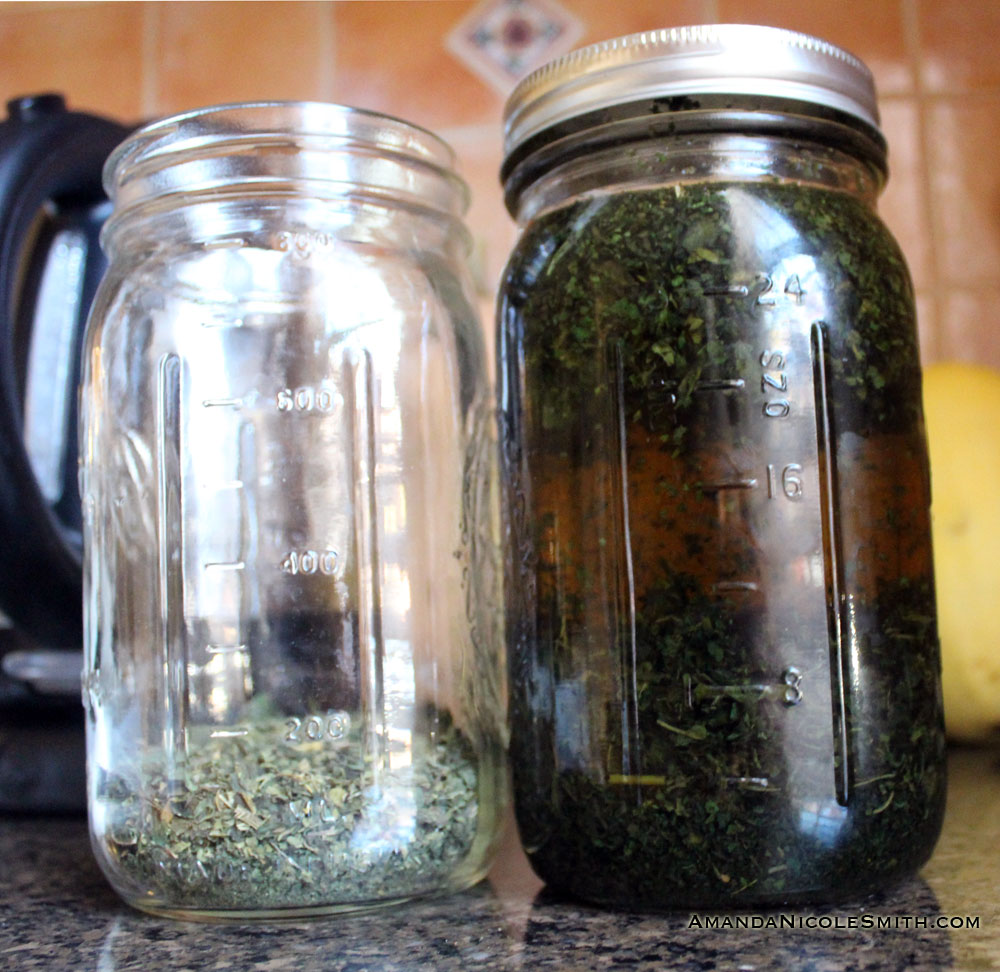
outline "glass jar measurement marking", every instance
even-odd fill
[[[703,293],[707,296],[720,297],[745,298],[752,297],[754,305],[764,307],[773,307],[777,305],[779,296],[775,289],[775,274],[760,272],[754,275],[752,285],[732,283],[719,286],[706,288]],[[782,293],[797,304],[801,304],[807,292],[803,288],[798,274],[792,274],[786,278]]]
[[[290,550],[280,563],[281,572],[291,575],[310,575],[336,576],[339,562],[339,555],[335,550],[329,549],[322,550],[304,549],[302,550]]]
[[[798,463],[789,463],[778,469],[773,463],[767,466],[768,497],[772,499],[782,496],[792,501],[800,501],[803,497],[802,465]]]
[[[219,397],[217,398],[209,398],[203,399],[201,404],[205,408],[230,408],[238,410],[242,408],[246,403],[244,398],[240,397]]]
[[[803,672],[794,665],[788,665],[781,673],[778,681],[765,681],[731,685],[695,684],[690,674],[684,677],[685,698],[688,709],[695,709],[699,703],[713,704],[716,700],[724,698],[741,699],[755,699],[760,702],[769,701],[779,701],[787,707],[799,705],[803,698]]]
[[[776,421],[788,419],[798,410],[813,414],[818,482],[814,491],[806,488],[806,470],[813,468],[812,450],[794,461],[767,462],[762,485],[750,470],[741,470],[721,481],[697,483],[700,492],[707,494],[738,490],[752,496],[760,485],[766,486],[766,502],[781,499],[797,505],[808,499],[817,505],[816,549],[822,553],[827,579],[826,611],[832,646],[826,652],[830,670],[835,786],[837,801],[844,806],[848,800],[851,756],[846,737],[845,691],[841,645],[842,634],[838,608],[840,560],[832,501],[832,458],[825,448],[830,439],[823,323],[808,324],[809,358],[796,361],[785,344],[762,348],[757,358],[758,372],[751,380],[733,377],[699,381],[691,390],[696,394],[744,394],[748,384],[758,384],[763,399],[757,407],[764,424],[760,430],[770,442],[774,437],[766,429],[777,431]],[[770,274],[757,274],[751,287],[733,284],[706,291],[708,297],[751,299],[769,317],[780,312],[780,303],[801,305],[806,292],[797,274],[788,278],[780,291]],[[779,700],[788,708],[802,703],[802,672],[793,665],[783,670],[780,683],[770,684],[702,686],[701,693],[715,691],[718,696],[740,692]],[[753,594],[760,589],[755,579],[724,578],[711,585],[712,594],[722,597]],[[731,784],[767,788],[766,777],[733,777]],[[792,393],[802,379],[811,379],[812,388],[807,400]],[[677,404],[676,383],[662,383],[673,405]],[[789,324],[800,326],[794,318]]]
[[[219,739],[240,738],[249,735],[250,731],[249,727],[223,727],[212,730],[209,735],[213,739]]]
[[[317,385],[304,385],[293,388],[285,388],[278,391],[275,397],[276,406],[279,412],[331,414],[343,406],[343,397],[337,390],[323,384]]]
[[[337,242],[337,237],[332,233],[309,230],[286,230],[276,233],[272,238],[272,244],[275,249],[303,259],[308,257],[317,252],[327,252],[333,249]]]
[[[300,717],[294,716],[286,718],[284,740],[292,743],[340,739],[346,736],[350,728],[351,718],[349,712],[338,712]]]
[[[788,378],[785,370],[787,357],[785,352],[765,349],[760,356],[759,361],[762,370],[760,384],[762,393],[769,394],[776,390],[782,393],[788,393]],[[788,397],[782,397],[768,400],[762,405],[763,414],[770,418],[783,418],[789,415],[791,407]]]
[[[246,651],[248,647],[246,643],[211,643],[205,646],[207,651],[210,655],[221,654],[234,654]]]

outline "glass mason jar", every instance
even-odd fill
[[[523,229],[501,284],[498,323],[507,626],[515,803],[522,839],[536,871],[554,887],[592,901],[642,907],[719,906],[826,900],[864,893],[915,870],[929,856],[940,828],[945,790],[943,729],[929,523],[929,481],[912,285],[900,251],[874,210],[887,170],[871,75],[858,60],[818,40],[768,28],[725,25],[630,36],[576,52],[526,78],[508,101],[504,171],[507,204]]]
[[[398,120],[334,105],[275,103],[208,108],[160,121],[134,134],[108,160],[105,185],[115,205],[102,239],[111,260],[90,320],[84,354],[81,491],[85,522],[85,697],[88,713],[90,814],[95,852],[111,883],[128,902],[146,910],[189,918],[299,916],[376,905],[472,885],[491,860],[505,795],[505,715],[496,510],[494,410],[482,336],[466,271],[465,186],[452,171],[452,151],[432,134]]]

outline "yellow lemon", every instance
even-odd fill
[[[924,403],[931,465],[933,542],[941,646],[946,727],[950,739],[979,741],[1000,730],[1000,372],[976,365],[951,362],[929,365],[924,372]]]

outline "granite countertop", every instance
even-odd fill
[[[962,749],[950,753],[951,786],[943,835],[932,859],[918,877],[876,897],[832,908],[734,913],[633,914],[595,909],[547,897],[511,834],[488,880],[469,892],[374,913],[290,924],[221,925],[181,923],[140,914],[121,903],[105,882],[91,856],[84,820],[0,818],[0,969],[10,972],[33,970],[90,970],[106,972],[261,969],[271,972],[416,972],[420,970],[573,970],[734,970],[823,970],[968,970],[1000,969],[1000,752]]]

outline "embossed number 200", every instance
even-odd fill
[[[309,716],[304,718],[296,717],[289,717],[286,721],[286,730],[285,741],[291,742],[320,741],[324,739],[338,740],[344,737],[349,729],[350,716],[345,714],[330,714]]]

